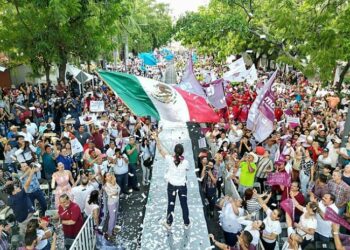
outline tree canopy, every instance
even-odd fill
[[[54,62],[59,65],[60,79],[64,78],[66,62],[77,59],[88,63],[102,55],[108,55],[123,42],[121,38],[128,32],[133,40],[139,39],[139,47],[132,45],[130,46],[142,49],[151,49],[164,44],[170,39],[171,31],[171,20],[166,5],[156,4],[154,0],[54,0],[1,0],[0,5],[1,10],[0,17],[0,50],[6,53],[14,64],[21,63],[29,63],[32,67],[33,71],[38,74],[44,70],[48,79],[51,66]]]
[[[214,54],[219,61],[231,54],[239,53],[248,49],[254,51],[253,60],[264,54],[271,58],[290,64],[310,75],[319,75],[323,81],[333,79],[333,70],[339,62],[346,62],[346,66],[342,72],[344,75],[350,64],[350,39],[349,35],[350,27],[347,22],[350,12],[348,1],[308,0],[301,1],[297,0],[212,0],[208,6],[194,13],[188,13],[177,21],[175,28],[176,38],[186,45],[198,47],[200,51]]]

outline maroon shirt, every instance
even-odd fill
[[[89,140],[93,142],[98,149],[103,150],[104,146],[103,144],[103,140],[102,133],[103,135],[103,130],[99,130],[101,131],[95,132],[92,134],[90,139]]]
[[[83,220],[80,208],[76,203],[72,202],[71,201],[69,206],[66,210],[60,205],[58,209],[58,213],[61,220],[72,220],[76,222],[74,225],[63,225],[63,228],[64,236],[70,238],[75,238],[78,234],[83,225]]]

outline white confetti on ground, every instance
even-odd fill
[[[198,184],[194,166],[192,144],[186,127],[182,125],[175,128],[172,122],[170,127],[163,125],[163,131],[160,135],[161,140],[169,152],[173,152],[173,148],[176,143],[183,143],[185,150],[185,157],[189,162],[191,170],[187,172],[188,182],[187,181],[188,195],[187,193],[190,220],[193,225],[186,234],[183,227],[182,212],[178,197],[175,204],[175,212],[172,214],[174,219],[170,234],[163,225],[166,219],[167,202],[167,183],[164,181],[165,163],[163,159],[159,157],[157,152],[155,163],[153,167],[152,178],[148,199],[146,207],[146,212],[143,223],[143,231],[141,239],[141,249],[150,250],[181,249],[202,250],[210,247],[207,228],[203,212],[203,206],[199,192]],[[170,247],[171,242],[173,243],[173,247]],[[172,195],[177,195],[174,191]]]

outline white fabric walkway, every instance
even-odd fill
[[[178,124],[162,122],[163,130],[159,136],[161,141],[168,151],[172,153],[175,145],[182,142],[185,150],[185,158],[190,162],[190,169],[188,173],[188,198],[189,214],[192,225],[188,233],[185,233],[183,227],[182,212],[179,200],[177,197],[175,208],[173,225],[171,230],[172,234],[169,235],[162,225],[166,218],[167,202],[167,184],[164,178],[166,167],[163,159],[157,152],[155,162],[153,168],[153,173],[143,225],[143,230],[141,242],[141,249],[146,250],[176,249],[177,250],[183,249],[202,250],[209,249],[210,245],[206,223],[203,211],[203,205],[200,197],[197,178],[195,172],[195,167],[192,148],[192,144],[189,135],[186,124]]]

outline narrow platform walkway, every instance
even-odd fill
[[[143,229],[141,241],[141,249],[146,250],[176,249],[177,250],[183,249],[204,250],[210,247],[210,243],[208,237],[208,231],[203,211],[203,207],[199,191],[197,178],[195,172],[195,167],[193,155],[192,145],[186,124],[163,123],[163,132],[159,135],[160,139],[169,152],[172,152],[174,147],[178,143],[182,143],[185,150],[185,158],[190,162],[190,169],[188,173],[188,201],[190,218],[192,225],[188,233],[183,228],[182,213],[179,200],[177,197],[175,208],[174,222],[171,230],[172,234],[169,235],[162,225],[166,217],[167,201],[167,185],[164,176],[166,168],[163,158],[157,153],[153,169],[152,180],[149,193],[143,225]]]

